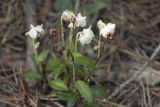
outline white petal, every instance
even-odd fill
[[[30,24],[30,29],[34,28],[34,25],[32,24]]]
[[[108,23],[105,27],[101,28],[100,32],[100,36],[101,35],[106,38],[107,38],[108,33],[109,34],[113,34],[112,35],[114,34],[116,25],[112,23]]]
[[[84,29],[82,30],[84,31],[80,32],[79,41],[80,41],[82,45],[89,44],[90,44],[92,39],[93,39],[94,35],[94,33],[92,31],[90,27],[88,29]]]
[[[43,26],[44,25],[37,25],[35,28],[35,30],[38,30],[36,31],[42,34],[44,33]]]
[[[37,31],[34,29],[30,30],[29,33],[30,37],[36,39],[37,35]]]
[[[100,34],[101,35],[106,38],[107,38],[108,31],[106,25],[105,27],[101,29]]]
[[[42,27],[44,26],[42,25],[37,25],[35,28],[31,23],[30,27],[31,27],[30,31],[26,32],[25,35],[29,35],[31,38],[36,39],[40,34],[44,33],[44,31]]]
[[[86,16],[84,17],[79,13],[76,18],[75,26],[76,25],[78,27],[85,27],[86,25]]]
[[[106,26],[108,31],[109,32],[113,34],[114,34],[116,25],[112,23],[108,23]]]

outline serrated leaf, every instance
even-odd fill
[[[58,91],[57,94],[59,99],[65,101],[67,101],[70,95],[71,94],[67,91]]]
[[[77,95],[73,94],[70,94],[70,96],[67,102],[67,107],[73,107],[75,105],[78,98],[77,99]]]
[[[81,95],[82,96],[83,96],[86,101],[90,103],[94,102],[93,101],[93,96],[91,91],[89,87],[84,81],[80,80],[78,80],[77,82],[76,80],[75,86]]]
[[[90,14],[97,12],[102,9],[106,7],[108,5],[106,3],[99,1],[98,1],[94,3],[90,3],[83,6],[83,9],[87,10],[85,11],[88,12]]]
[[[53,69],[59,66],[59,64],[58,60],[54,57],[52,57],[48,62],[46,66],[46,71],[53,71]]]
[[[67,101],[67,107],[73,107],[75,104],[78,98],[78,96],[70,90],[68,91],[61,91],[57,92],[58,98],[61,100]]]
[[[74,63],[76,71],[77,76],[79,76],[85,78],[86,77],[86,73],[84,69],[85,69],[82,65],[76,62],[74,62]],[[73,62],[71,61],[70,62],[69,60],[68,65],[71,69],[73,66]]]
[[[72,10],[73,10],[73,5],[71,0],[56,0],[54,4],[54,7],[57,11],[62,12],[67,9]]]
[[[42,52],[38,55],[38,61],[43,62],[47,57],[49,50],[48,49]]]
[[[65,66],[64,64],[60,64],[56,69],[55,67],[53,73],[54,71],[54,78],[56,79],[63,73]]]
[[[50,80],[49,82],[49,86],[54,89],[56,90],[67,91],[68,89],[64,82],[60,80]]]
[[[25,71],[23,74],[23,75],[25,78],[34,79],[40,79],[41,77],[41,75],[37,72],[29,71]]]
[[[88,57],[81,55],[83,54],[78,53],[74,53],[74,58],[77,64],[81,64],[81,65],[89,67],[94,67],[96,63],[96,61],[95,60]]]
[[[77,74],[81,77],[86,77],[86,73],[85,70],[78,65],[76,67]]]
[[[57,79],[63,72],[66,66],[65,64],[60,64],[57,59],[53,57],[54,58],[51,58],[48,62],[46,67],[46,71],[48,71],[50,75],[51,73],[54,77],[54,79]]]
[[[91,89],[94,96],[100,98],[105,98],[107,96],[107,92],[104,87],[103,87],[99,85],[93,85],[95,86],[91,86]]]

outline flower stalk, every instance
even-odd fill
[[[79,36],[78,32],[76,36],[75,43],[74,52],[77,52],[78,38]]]
[[[97,60],[100,56],[101,48],[101,36],[99,36],[98,45],[98,51]]]
[[[61,16],[60,20],[61,32],[61,37],[62,45],[65,46],[64,41],[64,32],[63,21],[63,17]]]
[[[71,49],[72,51],[73,43],[72,39],[73,37],[73,32],[74,28],[72,27],[70,28],[69,37],[69,42],[68,46],[69,44],[69,49]]]

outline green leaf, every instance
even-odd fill
[[[75,67],[77,76],[84,78],[85,78],[87,73],[86,73],[84,69],[85,69],[82,65],[76,62],[74,62]],[[72,61],[68,61],[68,67],[72,68],[73,66],[73,62]]]
[[[93,101],[93,98],[92,93],[89,87],[84,81],[80,80],[78,80],[77,82],[76,80],[75,86],[79,92],[84,98],[84,99],[90,103],[94,102]]]
[[[96,63],[96,61],[95,60],[88,57],[81,55],[83,54],[78,53],[74,53],[74,58],[76,62],[76,63],[80,64],[84,66],[90,67],[94,67]]]
[[[107,96],[107,92],[106,92],[105,88],[99,85],[93,85],[95,86],[91,86],[91,89],[94,96],[99,98],[103,98]]]
[[[89,103],[85,101],[83,101],[83,106],[86,107],[102,107],[100,105],[95,102],[91,103]]]
[[[58,91],[57,94],[59,99],[64,101],[68,101],[69,97],[71,93],[68,91]]]
[[[63,73],[65,66],[64,64],[60,64],[56,69],[55,67],[53,73],[54,71],[54,78],[56,79]]]
[[[56,0],[54,4],[54,7],[57,11],[62,12],[67,9],[72,10],[73,10],[73,4],[71,0]]]
[[[71,80],[69,79],[72,78],[72,75],[68,75],[67,73],[64,73],[63,78],[64,83],[68,84],[67,83]]]
[[[34,79],[40,79],[41,77],[41,75],[37,72],[29,71],[25,71],[23,74],[23,75],[25,78]]]
[[[67,107],[73,107],[75,104],[78,98],[78,96],[74,93],[71,91],[73,90],[69,91],[60,91],[56,94],[58,94],[58,98],[62,100],[67,101]]]
[[[36,62],[35,58],[35,54],[32,54],[31,57],[33,62]]]
[[[59,63],[57,59],[53,57],[54,58],[51,58],[48,62],[46,67],[46,71],[49,71],[50,74],[50,71],[52,75],[53,73],[54,79],[57,79],[63,72],[66,66],[67,65],[61,64]]]
[[[73,107],[75,105],[78,98],[77,99],[77,95],[74,94],[70,94],[67,104],[67,107]]]
[[[46,50],[42,52],[38,55],[38,61],[42,62],[46,59],[49,52],[48,48],[47,50]]]
[[[97,2],[84,5],[83,8],[84,10],[85,8],[86,12],[89,12],[87,13],[91,14],[95,13],[104,8],[108,5],[107,4],[103,2],[99,1],[97,1]]]
[[[85,70],[78,65],[76,63],[76,68],[77,74],[81,77],[86,77],[87,74],[86,74]]]
[[[68,89],[66,85],[65,85],[63,81],[59,80],[50,80],[49,82],[49,86],[54,89],[56,90],[67,91]]]
[[[52,57],[48,62],[46,66],[46,71],[53,71],[54,69],[55,68],[59,66],[59,64],[58,60],[54,57]]]

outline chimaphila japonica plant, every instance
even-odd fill
[[[115,24],[111,23],[109,23],[105,24],[102,20],[97,21],[97,26],[99,29],[99,40],[97,44],[94,48],[97,52],[97,59],[93,59],[83,55],[83,54],[79,52],[78,47],[78,45],[89,45],[94,37],[95,36],[92,30],[92,26],[90,25],[87,29],[83,29],[83,31],[81,31],[74,35],[74,32],[77,27],[86,27],[86,15],[84,18],[80,13],[76,16],[72,11],[68,10],[65,10],[62,14],[60,20],[61,30],[61,39],[62,45],[65,47],[63,51],[62,61],[55,57],[52,57],[48,60],[45,68],[42,68],[42,64],[46,59],[47,58],[49,53],[49,49],[46,50],[40,53],[38,53],[37,49],[39,48],[40,44],[37,40],[38,37],[44,34],[44,32],[43,25],[33,26],[32,24],[30,31],[25,34],[29,36],[30,36],[32,40],[32,44],[34,51],[33,59],[35,63],[37,66],[37,72],[32,72],[26,71],[24,74],[25,77],[30,78],[38,79],[42,79],[43,75],[44,72],[45,74],[45,80],[49,86],[52,90],[53,91],[49,93],[53,97],[57,97],[61,100],[62,100],[66,101],[67,105],[67,107],[71,107],[75,106],[78,101],[91,106],[94,105],[97,98],[104,99],[107,93],[105,89],[99,84],[97,82],[93,85],[90,84],[90,81],[92,81],[91,77],[93,76],[101,54],[100,52],[101,46],[101,38],[103,35],[104,39],[112,39],[112,37],[115,31]],[[68,23],[68,28],[71,30],[67,33],[70,35],[64,35],[64,22]],[[51,29],[50,32],[53,35],[57,34],[56,33],[56,29]],[[68,40],[65,40],[64,36],[66,36]]]

